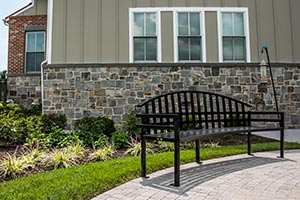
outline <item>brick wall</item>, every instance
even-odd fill
[[[26,26],[41,25],[46,26],[47,24],[47,16],[45,15],[42,15],[38,16],[20,16],[10,17],[9,20],[9,37],[8,58],[8,74],[21,74],[25,72],[24,68],[25,64],[25,36],[26,38],[25,30]]]

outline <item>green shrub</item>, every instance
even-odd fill
[[[239,126],[248,126],[248,122],[247,119],[244,118],[243,115],[239,115],[233,114],[232,115],[228,115],[226,116],[226,120],[224,124],[224,127],[237,127],[238,125],[238,120],[239,122]]]
[[[67,119],[65,115],[66,114],[58,114],[52,113],[54,114],[48,113],[50,114],[46,114],[42,115],[42,131],[46,134],[50,134],[52,132],[52,128],[54,127],[58,127],[62,129],[66,126]]]
[[[33,104],[32,104],[30,108],[24,109],[23,112],[25,116],[38,116],[42,115],[42,106],[41,102]]]
[[[15,118],[19,117],[23,115],[22,110],[19,106],[18,104],[2,104],[0,101],[0,115],[4,115],[8,117],[15,117]]]
[[[30,117],[26,118],[22,116],[11,116],[3,114],[1,115],[0,113],[0,119],[1,117],[0,124],[0,141],[1,141],[8,144],[23,144],[26,140],[27,136],[33,132],[35,132],[38,125],[38,118],[34,118]]]
[[[84,145],[87,146],[94,147],[95,142],[97,141],[105,135],[110,138],[115,129],[113,120],[103,117],[86,117],[75,121],[74,125],[76,133],[79,135],[80,140],[82,140]]]
[[[183,124],[182,126],[182,130],[198,129],[201,129],[202,127],[202,125],[198,122],[196,121],[199,121],[199,117],[197,116],[195,116],[195,122],[196,120],[195,124],[191,123],[193,121],[193,117],[191,114],[189,117],[189,123],[185,122],[187,121],[187,118],[184,116],[182,120]]]
[[[51,147],[60,147],[60,145],[65,146],[61,143],[67,136],[67,135],[64,131],[64,130],[57,126],[53,126],[52,128],[51,126],[51,131],[48,135],[47,134],[45,139],[46,139],[45,143],[46,141],[46,146]]]
[[[109,140],[108,136],[107,136],[103,134],[101,134],[98,139],[99,140],[95,141],[92,147],[92,149],[96,150],[95,149],[103,148],[109,145]]]
[[[82,145],[82,141],[80,140],[78,135],[76,135],[75,131],[72,130],[67,133],[64,133],[64,138],[60,141],[58,143],[58,147],[63,148],[61,147],[66,147],[79,144],[80,145]]]
[[[130,110],[126,117],[125,123],[124,124],[124,128],[126,132],[130,135],[135,135],[135,136],[140,134],[140,132],[139,128],[136,127],[136,124],[139,122],[139,118],[136,117],[136,114],[134,110],[131,111]]]
[[[116,149],[118,149],[125,148],[129,146],[129,139],[130,139],[127,133],[124,129],[118,129],[112,134],[111,141],[114,145]]]

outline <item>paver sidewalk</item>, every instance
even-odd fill
[[[207,200],[226,199],[230,200],[235,199],[266,199],[271,200],[278,199],[293,199],[300,200],[300,150],[285,151],[285,159],[277,158],[278,152],[255,153],[255,156],[241,155],[215,159],[204,161],[202,165],[194,163],[181,166],[181,187],[174,187],[170,185],[173,181],[173,168],[166,169],[149,175],[149,179],[138,178],[104,193],[94,198],[94,200],[142,200],[146,199],[153,200],[172,200],[176,199],[181,200],[199,200],[203,199]]]

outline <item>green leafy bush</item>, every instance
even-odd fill
[[[136,136],[140,134],[140,132],[139,128],[136,127],[136,125],[139,121],[139,118],[136,117],[136,114],[134,110],[130,111],[129,112],[126,116],[126,119],[124,124],[124,128],[126,132],[130,135],[134,135]]]
[[[27,108],[23,110],[24,115],[27,116],[38,116],[42,115],[42,106],[41,102],[37,103],[32,104],[30,108]]]
[[[4,115],[8,117],[17,117],[15,118],[22,116],[23,112],[22,114],[22,109],[20,108],[18,104],[2,104],[0,101],[0,115]]]
[[[97,149],[105,147],[109,145],[109,140],[108,136],[107,136],[103,134],[101,134],[98,139],[99,140],[95,141],[94,146],[91,147],[95,150],[96,149]]]
[[[95,142],[102,138],[103,140],[103,135],[105,135],[109,138],[115,130],[114,124],[113,120],[103,117],[86,117],[75,121],[74,125],[76,133],[79,135],[79,139],[83,141],[84,146],[96,147],[95,146]]]
[[[25,141],[28,135],[36,131],[36,130],[39,125],[39,118],[37,117],[27,117],[25,118],[19,111],[19,107],[17,106],[12,106],[14,107],[9,106],[9,109],[12,108],[13,110],[7,110],[7,105],[4,111],[2,106],[2,111],[0,114],[0,141],[5,143],[8,144],[23,144]],[[16,114],[11,114],[14,113]]]
[[[244,118],[243,115],[242,115],[232,114],[234,115],[230,115],[226,116],[226,120],[224,124],[224,127],[231,127],[244,126],[248,126],[248,122],[247,119]]]
[[[66,126],[67,119],[65,115],[66,114],[58,114],[52,113],[54,114],[48,113],[50,114],[46,114],[42,115],[42,131],[46,134],[50,134],[52,132],[52,128],[54,127],[58,127],[62,129]]]
[[[118,129],[112,134],[111,141],[114,145],[116,149],[118,149],[125,148],[129,146],[129,140],[130,138],[127,133],[124,129]]]
[[[187,123],[187,118],[185,117],[183,117],[182,122],[183,123],[182,128],[183,130],[196,129],[201,129],[202,127],[202,125],[198,122],[196,121],[199,121],[199,117],[198,116],[194,116],[195,118],[195,122],[196,120],[195,124],[191,123],[193,121],[193,117],[191,114],[189,117],[189,123]]]

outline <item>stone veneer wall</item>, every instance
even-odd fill
[[[165,65],[140,65],[134,64],[130,66],[120,65],[112,66],[100,65],[51,65],[44,68],[44,90],[43,109],[45,113],[65,113],[68,118],[70,123],[75,120],[87,116],[106,116],[113,119],[116,123],[120,124],[125,118],[127,112],[135,108],[135,105],[148,98],[166,92],[186,89],[189,90],[199,90],[210,91],[228,95],[246,102],[251,103],[260,102],[259,97],[261,96],[266,105],[265,110],[275,110],[275,106],[273,106],[273,92],[270,79],[266,82],[261,77],[260,66],[253,64],[245,64],[242,66],[237,64],[224,66],[216,64],[212,66],[207,65],[198,67],[190,65],[186,65],[179,67],[173,64]],[[300,128],[300,67],[295,65],[286,65],[282,67],[278,65],[273,67],[273,71],[280,109],[286,113],[286,128]]]
[[[37,102],[41,101],[41,75],[39,74],[21,74],[17,75],[8,75],[8,82],[7,87],[8,93],[6,98],[11,99],[22,107],[30,107],[33,102]]]

